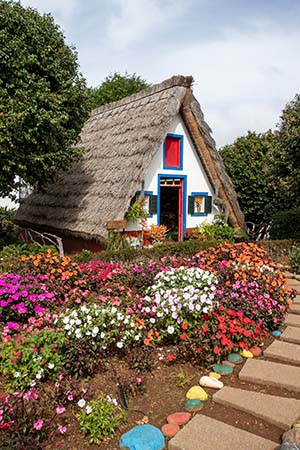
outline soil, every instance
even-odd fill
[[[185,401],[185,394],[190,387],[198,384],[200,376],[208,374],[210,370],[195,366],[189,363],[183,365],[176,363],[170,365],[162,362],[151,372],[142,373],[145,387],[145,393],[127,397],[129,408],[127,421],[117,433],[115,438],[97,445],[90,445],[88,439],[81,433],[76,419],[70,410],[67,415],[68,431],[64,436],[52,443],[44,446],[45,450],[53,450],[59,448],[66,450],[119,450],[119,439],[122,434],[141,422],[146,415],[150,423],[160,428],[166,421],[167,416],[172,413],[183,410],[183,405]],[[203,414],[239,428],[279,443],[282,433],[281,429],[262,420],[243,412],[213,402],[210,396],[205,406],[198,414]],[[221,377],[225,385],[237,387],[244,389],[282,396],[300,398],[300,394],[269,386],[261,386],[247,383],[239,380],[238,375],[244,363],[235,367],[233,375]],[[115,378],[111,369],[106,372],[97,374],[93,378],[86,382],[91,395],[94,399],[99,393],[103,392],[117,398],[118,392]],[[129,369],[124,361],[115,359],[111,361],[123,384],[136,373]],[[211,389],[205,389],[211,397],[215,391]],[[270,338],[265,342],[265,347],[271,343],[274,338]],[[132,411],[134,409],[142,412]]]

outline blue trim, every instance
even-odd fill
[[[148,195],[149,196],[153,195],[153,191],[150,191],[144,190],[143,193],[144,191],[144,195]],[[152,214],[148,214],[148,218],[153,218],[153,214],[151,213]],[[141,191],[136,191],[136,195],[141,195]]]
[[[163,169],[182,170],[183,170],[183,141],[184,137],[183,135],[175,134],[170,134],[168,133],[166,137],[166,138],[170,137],[172,138],[179,139],[180,141],[180,153],[179,158],[180,156],[180,162],[179,167],[169,166],[166,165],[166,139],[165,139],[163,147]]]
[[[202,197],[208,196],[208,192],[191,192],[191,196],[204,196]],[[206,217],[209,215],[206,213],[194,213],[190,215],[193,217]]]
[[[167,174],[162,173],[164,174],[158,174],[158,179],[157,200],[157,225],[160,225],[160,182],[161,178],[178,178],[183,179],[183,188],[182,197],[183,201],[182,210],[182,221],[183,241],[186,230],[186,226],[187,206],[187,199],[186,195],[187,189],[187,175]]]

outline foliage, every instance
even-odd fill
[[[91,401],[83,406],[82,410],[76,415],[82,431],[90,437],[89,441],[90,443],[99,444],[105,439],[114,437],[115,432],[126,419],[126,411],[116,404],[115,399],[108,398],[103,395],[100,395],[97,400]]]
[[[15,340],[11,339],[2,344],[0,361],[6,384],[9,389],[27,389],[34,386],[39,380],[50,379],[55,380],[59,372],[62,368],[62,355],[60,352],[64,346],[64,338],[62,333],[46,330],[33,334],[26,334],[26,336],[20,336]]]
[[[194,239],[205,240],[210,242],[227,240],[233,243],[236,232],[232,227],[226,224],[214,223],[203,223],[205,224],[198,225],[190,232],[186,234],[186,238],[190,239]]]
[[[128,248],[129,244],[124,234],[118,231],[109,231],[108,236],[108,238],[105,244],[107,250],[110,251],[117,251]]]
[[[298,93],[291,102],[287,104],[282,112],[279,123],[277,127],[277,137],[276,144],[272,153],[270,163],[273,169],[277,182],[275,187],[275,191],[279,199],[278,210],[282,204],[285,209],[300,207],[299,191],[300,179],[300,96]]]
[[[272,213],[276,208],[276,197],[274,193],[274,187],[276,184],[270,171],[270,154],[275,144],[276,136],[270,131],[262,134],[258,134],[254,132],[250,132],[245,136],[237,138],[233,144],[223,147],[220,153],[228,173],[231,178],[238,196],[239,203],[245,215],[246,221],[256,223],[269,220]]]
[[[84,338],[80,339],[73,340],[71,339],[66,342],[66,348],[64,354],[63,364],[63,368],[65,372],[75,377],[76,379],[89,377],[95,373],[99,367],[105,368],[105,361],[102,354],[97,351],[97,345]]]
[[[127,352],[126,357],[126,361],[130,369],[135,369],[139,373],[148,371],[150,372],[154,370],[157,365],[157,360],[155,352],[153,348],[148,346],[149,347],[135,347],[131,349]]]
[[[299,246],[295,246],[293,247],[292,247],[290,255],[290,266],[292,271],[296,273],[300,273],[300,248]]]
[[[22,7],[20,3],[0,0],[0,108],[1,114],[0,137],[0,157],[1,161],[0,196],[11,194],[12,190],[18,188],[18,177],[29,184],[41,186],[56,177],[58,169],[68,168],[71,160],[79,156],[82,149],[73,146],[88,114],[87,95],[85,81],[78,72],[77,52],[65,44],[63,34],[50,15],[41,15],[34,9]]]
[[[148,87],[149,85],[146,81],[142,79],[138,76],[135,73],[131,75],[126,72],[124,76],[117,72],[114,73],[107,76],[100,86],[96,88],[91,88],[89,92],[91,104],[92,109],[93,108],[122,99],[128,96],[138,92]]]
[[[272,216],[272,221],[270,231],[270,235],[271,239],[295,239],[300,238],[300,208],[295,208],[289,210],[283,211],[279,211]]]
[[[125,214],[125,219],[129,221],[130,222],[135,222],[140,219],[147,218],[149,213],[148,212],[144,207],[143,202],[144,201],[137,200],[130,205],[126,213]]]
[[[17,237],[19,228],[13,222],[14,217],[16,212],[14,209],[10,209],[6,207],[0,207],[0,250],[7,245],[15,243],[18,239]]]
[[[0,254],[2,258],[11,257],[17,257],[34,255],[40,253],[47,253],[50,249],[53,253],[57,253],[57,249],[53,246],[41,245],[34,242],[28,243],[21,241],[6,246],[1,250]]]

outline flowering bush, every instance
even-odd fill
[[[2,345],[0,360],[2,372],[8,389],[25,389],[36,384],[38,380],[50,379],[55,380],[62,367],[62,350],[64,346],[64,337],[62,333],[57,331],[50,331],[44,330],[35,334],[28,334],[24,336],[18,336],[17,339],[8,341]]]
[[[173,341],[178,340],[181,329],[180,323],[184,322],[195,325],[201,315],[211,310],[217,303],[215,300],[215,292],[218,281],[216,275],[198,268],[191,268],[179,267],[179,268],[161,272],[156,275],[154,283],[148,290],[144,302],[142,312],[149,321],[149,326],[158,330],[162,337],[167,337]]]
[[[108,396],[100,395],[97,400],[91,401],[88,403],[83,400],[77,403],[81,407],[81,411],[76,416],[79,422],[82,431],[90,437],[89,442],[97,444],[101,443],[105,439],[114,437],[115,432],[125,420],[127,415],[125,410],[120,407],[115,399]]]
[[[50,308],[56,300],[55,293],[50,291],[45,283],[49,280],[47,275],[39,274],[35,276],[30,275],[24,276],[9,273],[0,277],[0,320],[4,322],[12,322],[16,321],[21,322],[25,322],[30,316],[40,315]]]
[[[124,346],[141,340],[142,334],[139,329],[133,316],[119,310],[115,306],[111,306],[92,304],[88,304],[67,312],[59,318],[59,323],[68,339],[78,339],[85,338],[93,341],[100,350],[105,350],[122,349]]]

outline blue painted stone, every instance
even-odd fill
[[[275,337],[280,337],[282,333],[280,330],[276,330],[272,332],[272,335]]]
[[[126,433],[121,436],[119,443],[121,449],[136,450],[160,450],[164,449],[165,445],[165,440],[163,435],[161,431],[156,427],[149,424],[145,424],[136,426]]]

